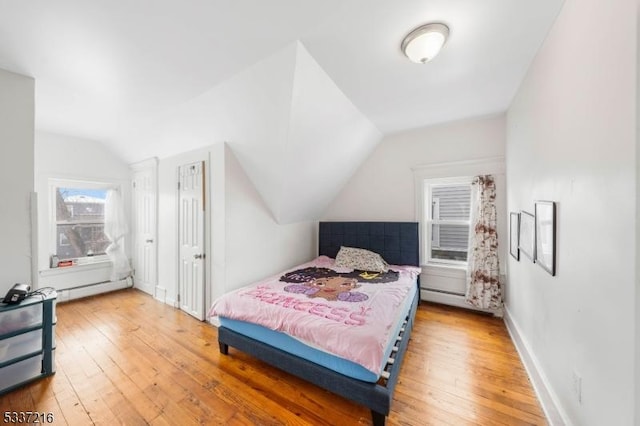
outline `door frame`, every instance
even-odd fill
[[[158,164],[159,162],[157,157],[153,157],[136,163],[130,164],[130,170],[132,171],[131,180],[131,204],[132,220],[131,247],[132,257],[137,254],[136,239],[137,234],[136,223],[136,217],[137,213],[135,199],[136,195],[133,186],[135,173],[140,171],[151,170],[154,177],[154,212],[155,216],[154,237],[155,243],[153,253],[155,257],[154,268],[155,282],[151,291],[151,296],[157,299],[159,280],[158,269],[159,253],[158,249],[159,245],[159,230],[158,226],[159,220],[159,183]],[[135,275],[134,273],[134,288],[135,286]],[[140,290],[145,291],[145,290],[137,286]],[[132,265],[135,266],[135,260]]]
[[[179,162],[175,167],[174,177],[175,199],[174,205],[175,211],[175,271],[175,299],[167,299],[167,303],[179,309],[180,309],[180,234],[180,194],[179,183],[180,179],[179,172],[180,167],[197,162],[202,162],[204,166],[204,248],[205,257],[203,261],[204,275],[204,291],[203,295],[204,305],[204,321],[208,320],[206,316],[211,302],[211,276],[212,270],[211,266],[212,262],[211,237],[211,210],[212,206],[211,201],[212,197],[211,184],[211,167],[210,154],[208,152],[198,155],[181,157]]]

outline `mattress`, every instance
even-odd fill
[[[395,345],[395,338],[390,338],[384,351],[383,360],[376,374],[359,364],[330,353],[319,347],[313,347],[285,333],[279,332],[253,323],[220,317],[220,325],[244,335],[277,348],[346,376],[363,381],[374,383],[378,381]],[[391,336],[397,336],[411,308],[411,304],[417,292],[417,284],[408,294],[403,307],[398,312]]]
[[[374,273],[335,267],[333,259],[321,255],[317,259],[251,285],[226,294],[214,302],[208,315],[220,317],[222,325],[239,333],[286,351],[350,377],[372,382],[377,381],[393,347],[399,330],[410,309],[417,290],[416,281],[420,271],[417,267],[391,265],[388,273]]]

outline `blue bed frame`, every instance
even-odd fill
[[[389,413],[394,389],[398,379],[401,364],[406,351],[420,296],[418,280],[418,288],[404,326],[398,336],[395,344],[397,348],[391,355],[392,360],[385,366],[386,378],[374,383],[366,382],[348,377],[319,365],[297,357],[270,345],[258,341],[221,326],[218,330],[219,351],[227,356],[229,345],[282,370],[299,377],[325,389],[367,407],[371,410],[374,426],[383,426]],[[379,253],[390,264],[419,266],[419,243],[418,224],[414,222],[319,222],[319,254],[335,258],[341,245],[368,249]]]

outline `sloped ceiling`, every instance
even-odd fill
[[[156,153],[161,156],[173,154],[177,144],[184,152],[206,144],[224,141],[229,145],[279,223],[289,223],[319,218],[328,204],[383,136],[376,128],[349,100],[318,65],[300,42],[294,42],[270,57],[254,65],[205,93],[137,129],[128,138],[132,145],[141,146],[153,145]]]
[[[294,81],[288,129],[287,145],[285,161],[281,168],[280,187],[280,203],[278,216],[290,221],[298,221],[308,217],[319,218],[324,210],[355,171],[382,138],[382,134],[378,130],[348,99],[303,47],[301,43],[296,43],[296,56]]]
[[[374,131],[358,124],[349,125],[349,117],[365,117],[384,135],[412,128],[505,111],[560,8],[563,0],[514,1],[510,0],[406,0],[399,2],[384,0],[126,0],[0,0],[0,68],[36,78],[36,130],[101,141],[127,162],[174,154],[223,140],[231,142],[242,164],[277,217],[281,221],[311,219],[348,173],[364,159]],[[445,22],[452,32],[443,52],[428,65],[415,65],[404,58],[399,48],[402,39],[412,28],[431,21]],[[251,72],[252,67],[277,55],[293,56],[285,50],[299,40],[305,48],[294,47],[296,59],[273,59],[273,72],[264,77]],[[308,209],[293,209],[292,200],[304,198],[301,188],[311,186],[317,195]],[[241,115],[263,115],[246,121],[256,124],[239,134],[231,130]],[[335,89],[323,94],[319,105],[313,100],[330,80]],[[313,107],[337,102],[344,106],[331,110]],[[330,172],[314,167],[321,160],[333,167]],[[307,158],[318,158],[318,162],[304,168]],[[331,161],[322,153],[338,149]],[[243,102],[256,96],[255,103]],[[285,178],[282,170],[293,172]],[[216,129],[209,123],[215,117]]]

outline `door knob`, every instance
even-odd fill
[[[194,257],[196,259],[203,259],[205,258],[205,254],[195,254]]]
[[[153,243],[154,240],[152,239],[146,239],[146,243]]]

